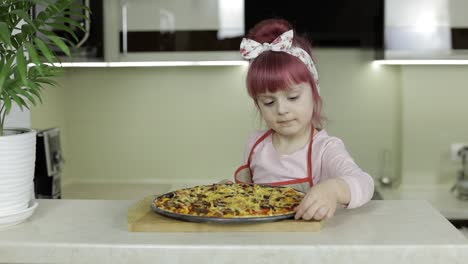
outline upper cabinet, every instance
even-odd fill
[[[118,13],[120,14],[116,22],[110,31],[114,33],[110,45],[116,45],[118,49],[117,56],[112,60],[125,61],[183,60],[240,60],[238,50],[241,39],[244,34],[244,0],[193,0],[189,1],[183,0],[124,0],[120,2]],[[108,4],[114,4],[113,0]]]
[[[468,1],[464,0],[387,0],[385,3],[384,50],[384,59],[468,59],[468,17],[465,12],[468,10]]]
[[[75,19],[88,29],[88,34],[80,35],[79,48],[75,50],[72,58],[73,62],[114,62],[195,61],[242,61],[238,51],[242,36],[259,21],[269,18],[284,18],[291,22],[298,32],[309,38],[315,48],[354,48],[375,50],[377,59],[393,60],[434,59],[468,59],[468,17],[465,13],[468,8],[468,0],[341,0],[315,1],[310,8],[305,8],[302,1],[291,1],[286,4],[283,0],[98,0],[76,0],[83,4],[88,5],[92,11],[89,15],[91,19],[88,23],[79,16]]]
[[[310,9],[301,1],[286,2],[277,0],[257,0],[253,1],[237,0],[75,0],[89,6],[92,11],[90,15],[91,19],[89,24],[78,16],[77,20],[89,29],[89,33],[80,40],[80,46],[73,55],[72,60],[76,62],[137,62],[160,61],[220,61],[241,60],[239,45],[246,32],[258,22],[267,18],[284,18],[291,22],[298,32],[307,36],[316,48],[338,47],[343,48],[362,48],[381,49],[383,45],[384,0],[339,0],[315,1]]]
[[[360,48],[381,49],[383,41],[384,0],[361,0],[357,1],[349,0],[341,0],[311,1],[310,7],[306,6],[306,2],[302,1],[266,0],[256,0],[254,1],[245,1],[245,24],[247,29],[249,29],[261,20],[276,17],[284,18],[291,22],[299,33],[305,34],[316,48]]]

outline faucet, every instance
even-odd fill
[[[468,146],[464,146],[464,147],[460,149],[457,153],[457,155],[461,157],[462,167],[458,172],[457,176],[457,180],[453,187],[451,188],[451,192],[453,192],[461,181],[468,180],[468,172],[466,163],[468,163],[466,161],[468,153]]]
[[[464,180],[466,177],[468,173],[467,171],[466,160],[468,152],[468,146],[465,146],[459,150],[457,154],[459,155],[457,156],[461,156],[462,164],[462,168],[459,172],[459,180]]]

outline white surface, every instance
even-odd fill
[[[176,189],[190,187],[199,184],[207,184],[215,182],[215,179],[209,180],[199,181],[201,182],[181,183],[170,182],[162,183],[85,183],[87,182],[70,184],[62,187],[62,197],[66,199],[97,199],[126,200],[139,199],[148,195],[165,193]],[[378,186],[376,187],[381,194],[384,200],[426,200],[443,215],[449,219],[468,219],[468,201],[462,201],[456,198],[454,194],[449,192],[451,186],[447,185],[427,185],[429,186],[409,187],[403,187],[395,189],[382,188]]]
[[[19,127],[28,128],[32,125],[31,124],[30,110],[26,108],[25,107],[23,111],[15,104],[13,104],[10,112],[5,121],[5,127]]]
[[[181,233],[132,233],[127,231],[126,218],[128,208],[134,204],[135,200],[38,200],[40,205],[33,216],[27,221],[13,228],[0,232],[0,262],[41,263],[129,263],[147,262],[168,263],[234,263],[242,254],[242,263],[306,263],[313,259],[315,263],[460,263],[468,258],[468,241],[449,222],[425,201],[371,201],[366,207],[350,210],[338,210],[336,216],[326,222],[322,230],[318,232],[261,232]]]
[[[396,189],[378,188],[384,200],[426,200],[443,215],[447,218],[451,220],[464,219],[468,220],[468,201],[460,200],[455,197],[455,194],[450,192],[451,185],[431,185],[429,186],[404,186]]]
[[[34,188],[33,181],[34,177],[36,141],[36,131],[33,130],[26,133],[7,133],[6,136],[0,136],[0,228],[4,228],[22,221],[31,215],[35,208],[30,202],[33,197]]]
[[[16,211],[10,214],[2,215],[0,217],[0,231],[9,228],[13,227],[13,226],[23,222],[31,216],[39,204],[35,201],[31,201],[29,205],[30,206],[25,209]]]

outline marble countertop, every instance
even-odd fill
[[[144,196],[153,195],[157,193],[164,193],[176,189],[189,187],[199,184],[206,184],[210,182],[215,182],[215,180],[207,180],[203,181],[190,183],[174,183],[169,181],[161,183],[76,183],[65,185],[62,189],[62,196],[66,199],[99,199],[126,200],[139,199]],[[457,199],[453,193],[450,193],[451,186],[447,185],[424,185],[420,186],[401,186],[397,188],[388,188],[377,186],[376,188],[384,200],[426,200],[449,220],[468,220],[468,201],[464,201]]]
[[[137,200],[39,200],[39,206],[33,216],[25,222],[7,230],[0,231],[0,263],[133,263],[153,261],[160,263],[226,263],[242,256],[242,263],[304,263],[312,260],[317,263],[461,263],[468,258],[468,241],[436,210],[427,201],[415,200],[398,201],[400,200],[372,201],[364,207],[351,210],[340,209],[333,218],[327,221],[320,232],[229,232],[201,233],[133,233],[127,231],[126,215],[128,209]]]
[[[426,186],[401,186],[397,188],[388,188],[378,187],[378,190],[384,200],[426,200],[443,215],[450,220],[468,220],[468,201],[459,199],[452,193],[450,191],[451,186],[447,185],[428,185]]]

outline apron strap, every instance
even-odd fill
[[[311,135],[308,148],[307,159],[307,172],[308,174],[307,179],[308,177],[310,187],[313,187],[312,168],[312,146],[315,129],[312,127]]]
[[[269,185],[276,185],[281,186],[279,185],[295,184],[299,183],[308,182],[310,187],[314,186],[313,185],[312,170],[312,146],[315,129],[312,126],[312,130],[308,147],[307,158],[307,177],[305,178],[291,180],[279,182],[272,183]],[[237,179],[237,175],[244,169],[248,168],[251,177],[250,182],[253,182],[252,178],[253,174],[250,167],[251,159],[256,146],[272,133],[274,130],[270,129],[261,136],[257,140],[250,150],[249,155],[247,160],[247,164],[244,165],[238,168],[235,173],[235,181],[241,182]]]
[[[271,134],[272,134],[272,129],[270,129],[261,136],[255,143],[252,147],[249,153],[248,159],[247,160],[247,164],[250,169],[250,164],[251,160],[254,150],[258,144],[264,140],[267,137]]]

